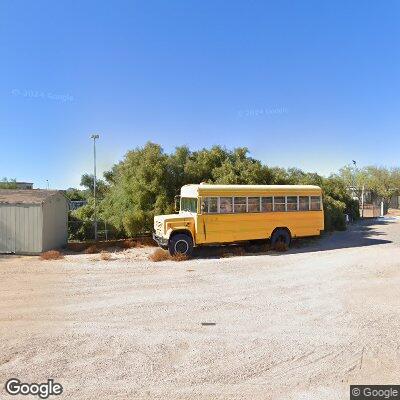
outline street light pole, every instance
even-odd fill
[[[96,173],[96,139],[100,139],[98,134],[92,134],[90,139],[93,139],[93,145],[94,165],[94,172],[93,185],[94,205],[94,238],[97,242],[98,239],[97,224],[97,217],[96,196],[96,180],[97,182]]]
[[[353,166],[354,164],[353,173],[353,197],[354,199],[354,195],[358,197],[358,194],[356,186],[356,176],[357,164],[355,160],[352,160]]]

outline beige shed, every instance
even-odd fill
[[[37,254],[52,249],[60,248],[66,245],[68,234],[67,230],[68,220],[68,200],[61,191],[42,190],[38,189],[28,190],[20,190],[0,189],[0,253],[27,254]]]

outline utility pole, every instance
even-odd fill
[[[97,217],[96,196],[96,180],[97,182],[96,173],[96,139],[100,139],[98,134],[92,134],[90,139],[93,139],[93,145],[94,165],[94,174],[93,185],[94,205],[94,238],[96,242],[98,240],[97,223]]]
[[[353,166],[354,164],[353,177],[353,197],[354,199],[354,195],[358,197],[358,195],[356,185],[356,176],[357,168],[357,164],[355,160],[352,160]]]

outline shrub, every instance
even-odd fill
[[[105,251],[101,251],[100,254],[100,259],[106,261],[107,261],[111,260],[112,256],[109,252]]]
[[[329,196],[324,196],[324,202],[325,230],[328,231],[338,230],[341,231],[346,230],[345,213],[346,208],[346,204],[342,201],[336,200]]]
[[[94,236],[94,232],[93,221],[86,216],[85,211],[89,210],[91,206],[87,205],[76,210],[69,212],[68,232],[68,236],[69,240],[81,240],[92,239]]]
[[[85,250],[87,246],[85,243],[79,242],[69,242],[67,246],[67,249],[75,252],[81,252]]]
[[[144,236],[145,237],[140,237],[135,239],[137,244],[141,246],[152,247],[156,247],[158,246],[155,241],[154,241],[152,237],[148,237]]]
[[[99,253],[99,250],[97,246],[96,245],[92,245],[88,247],[87,247],[84,252],[86,254],[92,254]]]
[[[43,260],[57,260],[62,259],[64,258],[63,254],[56,250],[51,250],[41,254],[40,258]]]
[[[189,258],[188,256],[181,254],[176,254],[172,256],[170,255],[168,251],[158,248],[153,253],[149,255],[148,259],[154,262],[157,262],[170,260],[179,262],[188,260]]]
[[[156,262],[165,261],[170,259],[170,255],[169,255],[168,251],[158,248],[153,253],[149,255],[149,259],[154,262]]]
[[[137,247],[137,243],[134,240],[130,239],[124,239],[126,240],[121,240],[117,242],[117,246],[124,249],[128,249],[132,248]]]
[[[350,199],[346,202],[346,204],[345,213],[349,215],[351,221],[354,221],[360,218],[360,205],[358,200]]]
[[[180,262],[181,261],[185,261],[189,259],[190,258],[186,255],[182,254],[176,254],[170,257],[170,259],[174,261]]]

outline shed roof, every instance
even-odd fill
[[[15,204],[41,204],[47,201],[51,197],[59,193],[63,194],[63,192],[55,190],[29,189],[22,189],[18,190],[12,189],[0,189],[0,203]]]

